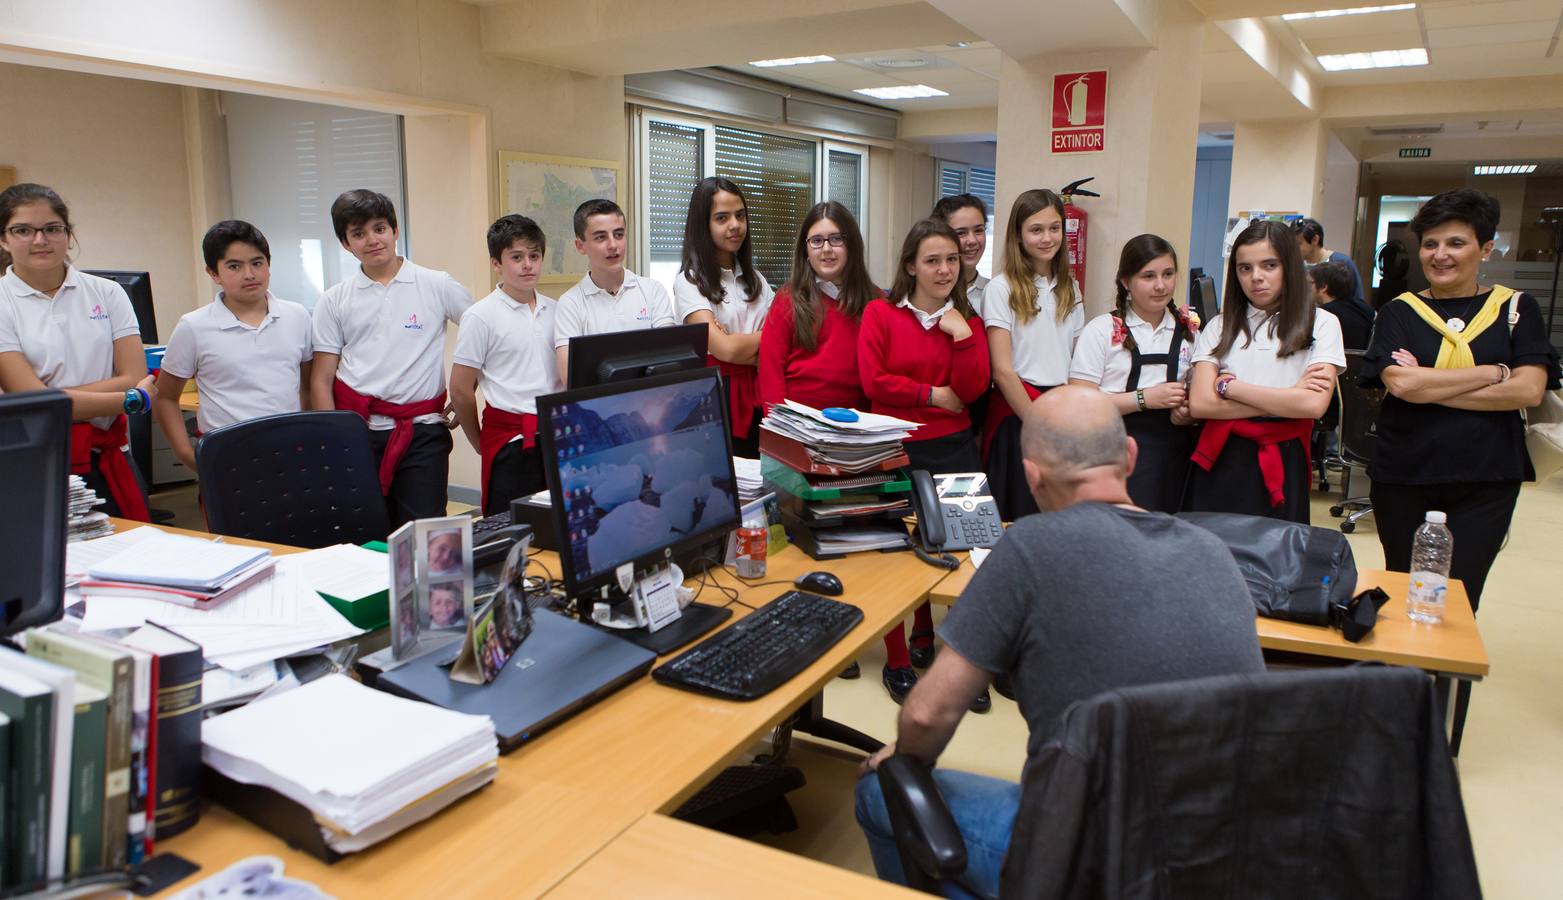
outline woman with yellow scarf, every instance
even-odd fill
[[[1369,467],[1374,515],[1389,570],[1409,571],[1414,533],[1430,509],[1445,512],[1454,542],[1450,576],[1463,581],[1474,612],[1480,600],[1485,579],[1505,538],[1522,482],[1536,478],[1526,450],[1520,411],[1539,402],[1544,390],[1559,386],[1558,360],[1536,299],[1501,286],[1479,286],[1479,267],[1492,251],[1500,210],[1495,198],[1466,187],[1430,198],[1410,223],[1429,288],[1420,294],[1405,293],[1382,307],[1362,367],[1363,383],[1388,390],[1380,411],[1374,457]]]

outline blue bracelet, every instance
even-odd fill
[[[140,396],[141,400],[141,412],[149,412],[151,401],[149,392],[137,386],[135,389]]]

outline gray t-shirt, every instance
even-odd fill
[[[1250,593],[1227,547],[1211,533],[1162,513],[1133,511],[1092,501],[1022,519],[1011,526],[937,629],[946,644],[973,664],[993,674],[1010,672],[1020,708],[1029,728],[1028,767],[1052,731],[1057,717],[1068,705],[1107,690],[1142,684],[1263,670]]]

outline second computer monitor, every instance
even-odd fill
[[[704,368],[539,397],[537,402],[543,464],[552,498],[564,580],[569,594],[578,597],[616,583],[618,568],[629,563],[636,574],[671,560],[675,554],[724,535],[740,523],[726,409],[716,368]],[[591,602],[581,602],[582,616],[590,612]]]
[[[707,366],[708,324],[697,324],[606,333],[573,337],[569,342],[567,385],[571,390]]]

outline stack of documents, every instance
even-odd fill
[[[761,472],[761,462],[757,459],[750,459],[734,456],[733,461],[740,503],[745,504],[761,496],[766,492],[763,486],[763,478]]]
[[[825,474],[855,474],[906,463],[902,442],[918,427],[918,423],[887,416],[857,411],[857,421],[843,422],[827,418],[822,412],[795,401],[788,400],[774,406],[761,423],[761,429],[783,440],[768,440],[762,435],[762,450],[803,471],[814,471]]]
[[[151,531],[120,552],[90,563],[80,587],[84,595],[103,594],[147,597],[189,606],[204,607],[213,605],[265,579],[273,565],[270,550],[219,543],[199,538],[161,532],[154,529],[137,529]]]
[[[491,718],[458,713],[367,688],[343,675],[329,675],[292,690],[206,720],[203,729],[203,762],[231,780],[267,788],[310,810],[328,846],[343,854],[363,849],[437,813],[461,797],[490,783],[497,772],[497,744]]]
[[[68,522],[67,541],[74,542],[102,537],[113,533],[113,527],[106,513],[94,509],[105,503],[80,475],[69,475]]]

